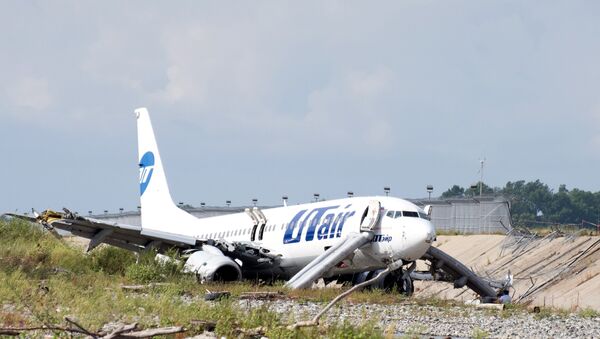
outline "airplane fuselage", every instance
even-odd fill
[[[427,250],[435,236],[434,228],[423,211],[415,205],[405,200],[395,197],[357,197],[261,210],[267,220],[261,237],[253,221],[246,213],[242,213],[197,219],[197,225],[178,228],[177,232],[201,240],[209,239],[242,242],[253,242],[281,255],[281,270],[276,273],[283,278],[291,276],[334,244],[340,241],[350,233],[360,233],[361,219],[370,201],[375,200],[381,202],[382,216],[373,230],[374,236],[370,246],[366,246],[356,253],[351,260],[347,260],[331,271],[331,275],[358,272],[383,268],[386,263],[399,259],[406,261],[413,261],[421,257]],[[406,216],[395,217],[396,212],[405,212]],[[389,216],[391,210],[395,216]]]

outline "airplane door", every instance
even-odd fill
[[[381,202],[374,200],[370,201],[361,221],[360,230],[363,231],[372,231],[375,227],[380,219],[381,213]]]

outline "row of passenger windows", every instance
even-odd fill
[[[208,233],[206,234],[202,234],[197,237],[200,239],[219,239],[233,236],[237,236],[250,235],[252,228],[248,228],[246,229],[240,229],[228,231]],[[267,225],[264,230],[264,232],[270,232],[276,230],[276,225]],[[281,224],[281,230],[284,230],[285,224]],[[260,231],[257,229],[257,233]]]
[[[387,217],[393,218],[408,217],[420,218],[429,220],[429,216],[423,213],[412,211],[395,211],[389,210],[386,214]]]

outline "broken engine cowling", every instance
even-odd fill
[[[188,273],[195,273],[200,282],[223,281],[234,281],[241,280],[242,276],[240,266],[233,260],[225,255],[216,247],[208,245],[203,245],[201,249],[191,254],[184,265],[184,271]]]

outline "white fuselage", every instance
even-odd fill
[[[331,246],[340,241],[351,232],[359,233],[362,216],[370,201],[376,200],[381,203],[382,215],[377,225],[373,228],[374,238],[370,245],[364,246],[349,260],[335,268],[330,274],[339,274],[364,271],[382,268],[389,262],[399,259],[406,261],[413,261],[421,257],[427,250],[435,236],[434,228],[421,209],[406,200],[390,197],[357,197],[351,198],[318,202],[314,203],[266,209],[262,211],[267,221],[260,239],[260,229],[256,230],[254,243],[268,249],[274,254],[281,254],[282,276],[291,276]],[[199,240],[210,239],[243,242],[250,242],[254,225],[252,218],[244,212],[228,215],[198,219],[194,219],[194,226],[184,222],[179,223],[175,220],[171,220],[171,232],[193,237]]]

